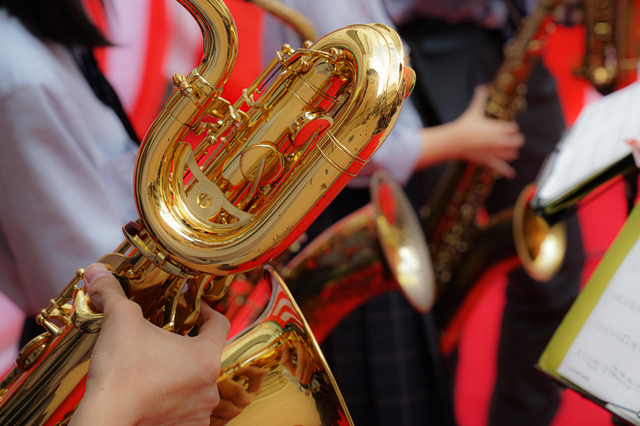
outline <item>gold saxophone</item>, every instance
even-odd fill
[[[591,83],[601,94],[605,95],[625,86],[636,80],[640,43],[640,31],[638,27],[638,3],[631,0],[583,0],[584,20],[586,39],[585,53],[582,65],[577,73],[587,78]]]
[[[442,329],[440,341],[441,350],[446,354],[455,348],[463,321],[482,291],[478,279],[488,266],[497,261],[518,255],[520,263],[531,276],[539,280],[547,280],[557,272],[564,258],[565,234],[562,224],[551,229],[530,209],[528,201],[533,196],[531,187],[524,191],[513,211],[501,212],[489,218],[488,224],[478,224],[478,213],[484,205],[498,176],[491,169],[471,163],[453,162],[447,169],[438,183],[428,206],[428,215],[421,221],[430,248],[436,279],[436,300],[433,310],[438,327]],[[555,27],[553,12],[561,0],[541,0],[532,14],[525,18],[516,36],[505,47],[505,58],[493,82],[488,86],[488,99],[485,111],[486,116],[498,120],[512,120],[525,106],[526,85],[548,35]]]
[[[129,298],[138,303],[149,321],[174,333],[187,334],[195,324],[202,298],[214,300],[223,295],[234,274],[256,268],[285,250],[364,166],[389,133],[415,78],[412,70],[404,65],[403,45],[395,32],[382,24],[358,25],[339,30],[297,50],[285,47],[234,105],[219,96],[235,62],[237,47],[236,27],[226,6],[220,0],[179,0],[202,27],[205,50],[201,64],[187,76],[174,76],[176,89],[145,137],[138,156],[134,176],[136,204],[141,218],[123,227],[126,239],[114,252],[99,259],[118,277]],[[15,368],[0,382],[0,425],[65,425],[80,400],[92,350],[103,320],[79,284],[83,273],[81,269],[36,320],[47,330],[20,350]],[[321,389],[327,404],[316,404],[323,424],[351,424],[350,417],[320,353],[314,360],[315,389]],[[224,349],[222,369],[235,362],[251,363],[252,355],[261,351],[250,330],[234,339],[233,347],[244,346],[243,355]],[[300,356],[291,345],[280,356],[283,365],[295,362]],[[300,326],[308,349],[316,346],[312,334]],[[295,306],[294,300],[279,298],[281,304]],[[267,395],[260,391],[254,401],[267,400]],[[279,424],[276,415],[269,414],[271,421],[263,424]],[[268,397],[275,400],[284,393],[274,392]],[[242,414],[232,421],[244,425]],[[263,328],[265,323],[255,323],[250,329]],[[274,285],[274,293],[281,294],[280,287]],[[281,407],[271,403],[271,412]]]
[[[401,187],[386,172],[378,171],[373,175],[370,186],[371,202],[329,227],[287,263],[281,270],[291,292],[297,301],[317,340],[321,343],[348,314],[373,298],[389,291],[400,290],[410,305],[418,312],[424,314],[430,310],[435,298],[434,276],[427,244],[421,229],[419,220]]]

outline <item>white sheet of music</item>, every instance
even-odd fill
[[[584,107],[577,120],[559,144],[557,153],[553,161],[547,164],[541,174],[537,196],[544,207],[590,176],[631,153],[631,149],[626,140],[635,138],[640,144],[640,83],[636,82],[607,96],[592,102]]]
[[[640,412],[640,239],[634,245],[615,272],[603,293],[565,355],[557,371],[562,376],[599,398],[618,407],[617,411],[627,414],[627,418],[640,426],[640,419],[635,413]]]

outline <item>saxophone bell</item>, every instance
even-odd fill
[[[298,302],[318,341],[323,342],[339,322],[351,312],[373,298],[389,291],[400,290],[413,308],[422,314],[430,310],[435,299],[435,279],[428,247],[421,228],[420,223],[402,189],[386,172],[377,171],[371,179],[371,202],[328,228],[288,262],[282,271],[295,298]]]
[[[227,342],[223,353],[221,373],[218,380],[222,403],[211,414],[212,425],[225,424],[229,419],[225,410],[226,389],[238,389],[232,382],[242,385],[246,392],[252,395],[252,401],[229,424],[259,424],[265,426],[279,426],[284,424],[340,426],[353,424],[336,384],[310,328],[283,280],[273,268],[267,265],[264,269],[264,277],[271,291],[268,304],[259,317],[243,331]],[[237,393],[229,392],[230,398]]]
[[[535,185],[531,184],[524,188],[514,206],[513,223],[514,244],[523,267],[530,277],[538,281],[545,282],[555,276],[561,267],[565,256],[567,242],[566,238],[567,233],[565,224],[561,222],[551,225],[542,217],[536,214],[531,203],[536,191]]]

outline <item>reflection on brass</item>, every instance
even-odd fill
[[[419,221],[401,187],[385,172],[377,171],[371,179],[371,200],[369,204],[334,224],[317,237],[282,268],[282,273],[316,337],[321,342],[345,316],[364,303],[387,291],[400,290],[414,309],[423,314],[430,310],[435,297],[434,275],[428,250]]]
[[[27,371],[34,365],[46,354],[46,350],[51,340],[51,334],[47,333],[43,333],[33,339],[24,346],[19,353],[17,359],[17,368],[22,371]]]
[[[294,425],[341,425],[351,421],[335,382],[311,330],[283,281],[272,267],[265,266],[265,278],[271,290],[270,300],[261,315],[243,331],[228,341],[223,354],[221,373],[218,381],[221,403],[211,414],[211,425],[252,425],[271,426]],[[241,408],[237,410],[227,410],[228,405]]]
[[[525,270],[535,279],[539,281],[545,281],[556,274],[560,268],[566,252],[566,228],[563,222],[552,225],[548,224],[543,218],[534,212],[531,203],[536,189],[534,184],[530,184],[521,192],[514,208],[513,223],[513,228],[516,250]]]
[[[224,294],[234,274],[252,270],[282,253],[365,165],[390,132],[405,98],[414,84],[415,73],[405,65],[401,40],[393,30],[381,24],[357,25],[334,32],[296,51],[286,46],[233,105],[220,96],[233,67],[237,50],[236,27],[228,10],[221,0],[179,0],[197,20],[204,34],[204,56],[200,65],[187,76],[174,76],[176,89],[146,135],[138,156],[134,177],[134,190],[140,219],[123,226],[125,240],[115,251],[100,258],[121,283],[129,298],[141,306],[144,316],[155,325],[176,333],[187,334],[198,318],[201,299],[216,300]],[[15,367],[1,383],[0,425],[24,425],[65,424],[78,402],[76,395],[82,391],[92,349],[103,319],[84,293],[81,270],[36,319],[47,330],[41,342],[22,352],[17,362],[24,371]],[[351,423],[337,389],[323,391],[328,393],[341,417],[337,423],[310,423],[347,425]],[[316,118],[298,126],[296,141],[291,141],[292,129],[306,111]],[[317,369],[329,384],[330,372],[318,364]]]

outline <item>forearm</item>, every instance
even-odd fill
[[[461,133],[454,123],[454,122],[448,123],[422,129],[419,134],[422,145],[419,159],[416,165],[417,169],[427,168],[443,162],[461,159],[464,146],[464,142],[461,137]]]

